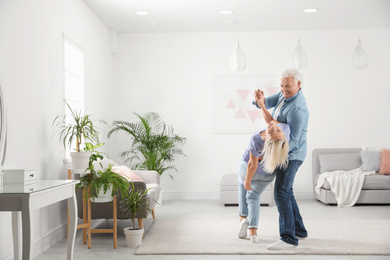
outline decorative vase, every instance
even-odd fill
[[[89,160],[90,157],[92,153],[90,152],[72,152],[70,153],[72,160],[72,169],[73,173],[86,173],[86,169],[88,168]]]
[[[127,247],[137,247],[142,244],[142,237],[144,232],[144,228],[132,229],[129,227],[125,228],[124,229],[124,233],[126,237],[126,241]]]
[[[113,201],[112,193],[113,185],[111,184],[110,183],[109,187],[105,193],[103,188],[102,186],[98,192],[97,190],[97,197],[95,198],[91,198],[91,201],[96,203],[103,202],[109,202]]]

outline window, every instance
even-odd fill
[[[84,111],[84,51],[80,48],[73,42],[66,37],[64,37],[64,71],[65,75],[64,94],[64,98],[68,103],[73,110]],[[66,150],[65,158],[66,162],[70,162],[70,146]],[[70,112],[67,106],[64,101],[65,114],[69,114]],[[69,120],[69,117],[66,119]]]

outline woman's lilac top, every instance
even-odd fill
[[[252,135],[248,147],[244,153],[242,158],[244,162],[248,163],[250,154],[250,152],[256,157],[260,157],[264,146],[264,141],[259,134],[265,130],[264,128],[263,130],[257,131]],[[286,124],[281,123],[277,124],[281,129],[288,141],[289,141],[290,131],[290,127]],[[265,172],[263,169],[262,165],[259,163],[255,173],[256,174],[264,175],[269,173]]]

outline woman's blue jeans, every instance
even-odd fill
[[[296,236],[303,237],[307,237],[308,235],[301,216],[299,210],[297,203],[293,194],[293,184],[296,173],[302,162],[298,160],[290,160],[287,169],[284,170],[280,169],[276,169],[276,178],[274,190],[274,197],[275,201],[279,214],[279,229],[281,240],[289,244],[298,245],[298,240]]]
[[[249,224],[248,228],[258,228],[258,225],[260,213],[260,197],[261,193],[265,190],[269,183],[273,181],[275,177],[275,174],[259,175],[255,175],[252,180],[251,183],[252,190],[248,191],[244,190],[244,180],[246,175],[247,169],[247,164],[242,161],[239,166],[238,183],[239,205],[239,216],[245,216],[248,218]]]

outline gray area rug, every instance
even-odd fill
[[[261,238],[260,243],[252,243],[248,239],[238,239],[238,220],[197,220],[155,220],[151,228],[145,237],[142,244],[136,251],[135,255],[269,255],[273,254],[288,255],[390,255],[390,220],[363,219],[359,220],[333,219],[319,219],[305,220],[305,224],[310,236],[305,240],[300,240],[297,248],[287,251],[272,251],[265,249],[268,244],[275,242],[279,239],[278,220],[260,220],[259,231]]]

